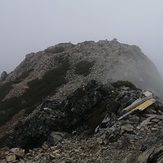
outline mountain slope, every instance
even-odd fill
[[[105,84],[109,82],[113,82],[119,80],[128,80],[135,84],[139,88],[151,90],[161,97],[163,97],[161,89],[163,81],[154,64],[141,52],[140,48],[134,45],[130,45],[119,43],[115,38],[111,41],[104,40],[96,42],[92,41],[86,41],[75,45],[71,43],[62,43],[48,48],[40,52],[27,54],[24,60],[16,67],[14,71],[7,75],[0,81],[0,107],[0,116],[2,117],[0,120],[0,125],[4,124],[14,116],[17,113],[23,109],[25,110],[25,115],[30,113],[37,108],[37,106],[43,102],[47,98],[51,98],[63,100],[71,93],[80,86],[85,84],[92,79],[95,79]]]
[[[115,39],[111,41],[100,41],[96,43],[92,41],[87,41],[74,45],[70,43],[65,43],[50,47],[43,51],[36,53],[32,53],[27,55],[24,61],[12,72],[8,75],[5,81],[14,81],[15,85],[13,90],[5,97],[8,98],[16,95],[18,96],[23,93],[25,88],[27,88],[28,82],[36,78],[41,79],[46,72],[57,67],[62,63],[63,59],[66,58],[70,65],[67,69],[66,79],[70,82],[75,82],[77,81],[83,83],[79,80],[87,80],[87,78],[96,78],[100,80],[104,83],[107,83],[109,79],[109,81],[123,80],[128,80],[132,82],[139,87],[144,89],[149,88],[154,90],[159,93],[158,88],[153,84],[162,82],[162,79],[155,66],[141,51],[136,45],[131,46],[126,44],[121,44]]]

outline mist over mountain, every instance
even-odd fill
[[[163,77],[163,67],[162,63],[163,57],[162,53],[163,49],[162,43],[163,41],[163,25],[162,21],[163,17],[163,9],[162,11],[163,1],[145,1],[139,0],[135,1],[125,0],[124,1],[106,0],[102,2],[99,0],[94,2],[85,0],[79,2],[74,0],[66,1],[41,1],[23,0],[25,1],[17,0],[18,2],[1,0],[0,5],[1,34],[0,41],[1,46],[0,51],[0,73],[5,70],[9,73],[23,60],[25,54],[32,52],[36,52],[49,46],[57,44],[61,42],[68,42],[70,41],[75,44],[79,42],[83,42],[85,40],[92,40],[97,41],[103,39],[111,40],[118,37],[118,41],[133,45],[134,44],[140,47],[145,54],[153,61]]]
[[[5,96],[5,98],[9,98],[13,96],[20,96],[28,87],[29,82],[35,79],[40,80],[50,69],[50,71],[54,70],[60,66],[64,61],[65,67],[64,77],[66,81],[65,88],[67,87],[72,89],[76,89],[76,85],[79,85],[90,79],[98,79],[104,83],[111,82],[119,80],[128,80],[134,83],[139,88],[152,90],[158,94],[161,94],[160,89],[163,80],[157,69],[150,59],[146,55],[142,53],[141,49],[135,45],[130,45],[119,43],[115,38],[111,41],[103,40],[97,42],[91,41],[87,41],[80,43],[76,44],[68,43],[61,43],[50,47],[42,51],[36,53],[32,53],[28,54],[22,62],[12,72],[7,75],[4,73],[2,73],[2,79],[5,75],[5,80],[0,83],[10,82],[19,79],[12,87],[8,95]],[[55,76],[51,76],[52,80],[56,78]]]
[[[157,102],[155,102],[145,114],[158,113],[162,115],[162,104],[159,98],[163,98],[163,80],[156,67],[152,61],[144,54],[138,46],[134,45],[130,45],[118,42],[116,38],[110,41],[106,40],[101,40],[97,42],[91,41],[85,41],[80,43],[74,44],[70,42],[66,43],[62,43],[49,47],[42,51],[27,54],[24,59],[13,71],[8,74],[4,71],[1,75],[0,82],[0,143],[5,140],[7,147],[20,147],[26,149],[30,149],[41,146],[46,140],[51,142],[51,132],[55,131],[55,134],[76,133],[85,132],[85,125],[94,130],[102,121],[108,119],[112,121],[111,125],[120,125],[116,118],[122,114],[122,109],[133,102],[137,99],[142,97],[145,90],[151,91]],[[139,118],[138,121],[142,122],[144,118]],[[109,133],[111,131],[106,131],[106,138]],[[156,111],[152,111],[155,107]]]

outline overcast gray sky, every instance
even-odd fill
[[[113,38],[117,38],[119,42],[138,45],[142,50],[157,66],[159,71],[163,74],[163,44],[163,0],[80,0],[82,1],[76,0],[0,0],[0,73],[4,70],[8,72],[12,71],[24,58],[27,53],[39,51],[57,43],[66,42],[78,43],[87,40],[92,40],[96,41],[105,39],[112,40]]]

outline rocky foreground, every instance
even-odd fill
[[[5,147],[0,150],[0,162],[41,163],[47,163],[51,162],[60,163],[122,163],[163,163],[163,104],[157,97],[153,95],[155,102],[143,111],[136,111],[120,120],[117,119],[124,114],[123,109],[139,98],[143,98],[144,96],[143,91],[137,88],[129,82],[122,82],[125,87],[118,84],[110,85],[104,85],[93,80],[85,86],[79,88],[62,101],[49,99],[44,102],[37,113],[25,121],[21,122],[17,125],[13,134],[9,137],[5,143]]]

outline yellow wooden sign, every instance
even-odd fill
[[[148,100],[147,100],[133,109],[134,110],[138,110],[142,111],[152,104],[154,103],[154,99],[153,98]]]
[[[153,104],[155,100],[152,98],[148,99],[146,99],[143,103],[143,100],[141,104],[137,104],[134,108],[134,105],[129,107],[128,111],[129,110],[130,111],[118,118],[118,120],[120,120],[134,112],[135,110],[139,110],[142,111],[152,104]]]

